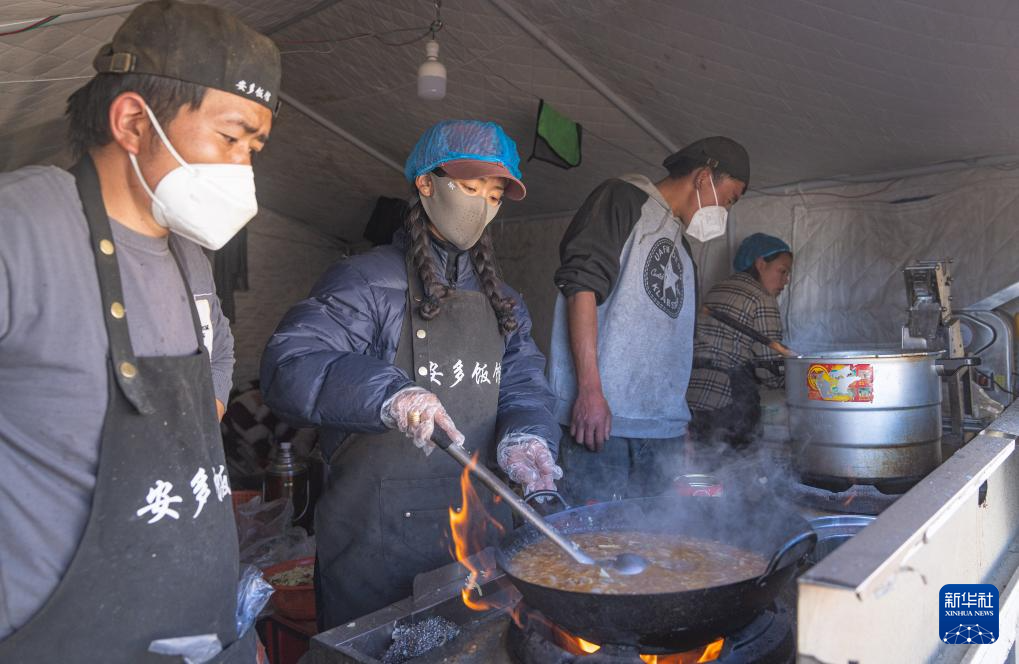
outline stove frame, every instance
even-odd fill
[[[821,664],[933,662],[937,664],[1015,662],[1016,633],[1019,628],[1019,456],[1015,452],[1019,429],[1018,401],[984,431],[886,509],[865,529],[800,577],[797,590],[797,663]],[[465,569],[455,563],[417,578],[414,595],[380,611],[313,637],[305,664],[364,662],[365,646],[384,653],[396,622],[439,614],[467,629],[489,630],[491,638],[483,639],[491,649],[434,659],[428,654],[411,662],[425,664],[429,662],[507,664],[504,611],[473,612],[457,598],[466,577]],[[950,583],[994,583],[1000,592],[1000,637],[995,644],[962,646],[943,644],[938,637],[938,603],[940,586]],[[502,604],[511,605],[520,595],[496,569],[490,551],[479,554],[479,567],[490,571],[479,580],[485,598],[499,597]]]
[[[607,646],[603,655],[574,656],[556,647],[542,636],[542,629],[521,631],[512,624],[507,611],[501,608],[475,612],[464,605],[459,594],[468,572],[457,562],[416,577],[414,595],[372,614],[315,636],[302,664],[378,664],[391,642],[393,631],[398,625],[439,616],[461,626],[461,636],[412,660],[408,664],[516,664],[522,652],[521,647],[528,643],[542,645],[538,650],[529,650],[531,655],[549,653],[556,664],[570,664],[638,661],[636,654],[622,649],[614,658],[612,646]],[[795,650],[795,634],[793,628],[793,599],[787,595],[751,623],[733,632],[723,647],[720,663],[748,664],[759,660],[745,657],[747,647],[766,655],[768,664],[789,663]],[[485,571],[480,579],[481,596],[500,607],[516,605],[521,597],[507,577],[498,570],[491,549],[487,549],[471,559]]]
[[[798,579],[798,662],[832,664],[884,662],[1010,662],[1019,618],[1019,455],[1015,455],[1015,442],[1019,434],[1019,402],[1014,403],[985,430],[884,511],[870,525]],[[939,637],[939,589],[948,583],[993,583],[1000,592],[1000,637],[995,644],[962,646],[943,644]],[[831,629],[834,624],[848,628]]]

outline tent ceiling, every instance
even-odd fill
[[[1009,0],[859,0],[788,0],[782,3],[649,0],[507,0],[677,144],[717,132],[732,136],[748,146],[753,160],[753,185],[764,186],[805,179],[907,168],[956,158],[1019,153],[1019,129],[1013,114],[1019,103],[1019,5]],[[529,215],[573,209],[600,179],[634,169],[653,174],[667,150],[514,23],[489,0],[445,0],[441,56],[450,73],[447,99],[428,103],[416,99],[415,72],[424,55],[422,42],[392,47],[370,36],[331,43],[297,43],[428,25],[435,13],[431,0],[254,0],[216,0],[264,31],[289,23],[273,33],[285,55],[284,88],[289,94],[400,163],[425,126],[447,116],[497,119],[516,138],[525,157],[529,152],[539,96],[585,125],[584,164],[568,172],[535,161],[524,165],[530,196],[505,214]],[[408,187],[399,174],[287,107],[256,167],[263,203],[346,239],[357,239],[376,195],[405,196]],[[62,101],[81,81],[3,85],[3,80],[88,75],[91,56],[122,20],[111,17],[56,26],[0,39],[0,161],[4,169],[53,157],[60,147]],[[119,5],[124,0],[24,1],[0,7],[0,22]],[[385,34],[387,42],[407,41],[415,32]]]

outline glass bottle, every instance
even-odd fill
[[[289,500],[293,507],[293,524],[307,529],[310,525],[312,511],[310,509],[309,476],[307,464],[297,458],[290,442],[280,442],[273,460],[266,470],[263,486],[263,503],[284,498]]]

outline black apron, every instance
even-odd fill
[[[238,548],[209,366],[193,302],[191,307],[199,350],[183,357],[135,357],[130,343],[116,252],[94,165],[87,156],[72,169],[89,226],[109,341],[109,401],[104,420],[91,513],[74,557],[54,592],[29,622],[0,643],[0,659],[4,664],[54,662],[152,663],[181,662],[181,658],[148,653],[152,640],[215,633],[228,648],[211,661],[247,664],[256,660],[254,630],[237,640],[235,614],[238,573]]]
[[[459,479],[463,467],[437,447],[428,458],[398,429],[379,434],[351,434],[330,456],[325,490],[316,507],[318,577],[316,582],[319,628],[327,629],[375,611],[410,595],[414,576],[452,562],[448,509],[461,506]],[[481,464],[494,462],[496,417],[505,343],[487,298],[481,292],[453,290],[443,302],[441,314],[427,322],[416,313],[423,294],[419,277],[408,263],[408,301],[395,364],[415,378],[417,385],[435,393],[465,438],[465,449],[478,453]],[[476,487],[488,511],[504,525],[510,523],[505,506],[493,508],[489,491]]]

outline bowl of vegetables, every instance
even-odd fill
[[[271,597],[272,605],[279,615],[295,620],[316,620],[316,610],[313,580],[314,570],[314,557],[306,557],[286,561],[263,569],[263,576],[275,591]]]

